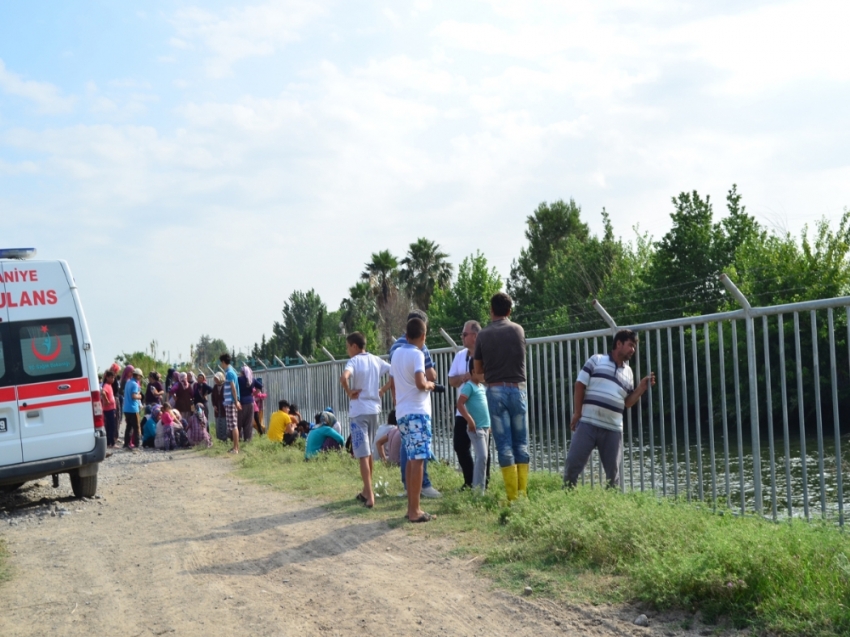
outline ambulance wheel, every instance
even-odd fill
[[[0,486],[0,493],[11,493],[15,491],[25,484],[24,482],[20,482],[22,483],[8,484]]]
[[[76,498],[88,497],[91,498],[96,494],[97,486],[97,475],[81,477],[75,472],[69,474],[73,493]]]

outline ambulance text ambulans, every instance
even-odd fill
[[[91,497],[96,493],[98,465],[106,455],[106,443],[99,385],[90,336],[74,280],[66,261],[31,260],[35,249],[0,250],[0,490],[13,490],[28,481],[52,475],[57,486],[59,474],[68,473],[75,497]]]

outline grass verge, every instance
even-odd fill
[[[494,472],[490,490],[483,497],[459,491],[463,478],[452,468],[432,462],[428,469],[433,483],[445,496],[437,500],[423,500],[423,508],[440,516],[433,524],[407,526],[413,532],[435,537],[451,537],[460,553],[481,557],[488,574],[515,592],[529,583],[539,595],[588,602],[642,602],[658,609],[681,609],[702,614],[705,621],[729,620],[737,627],[750,627],[759,632],[786,635],[850,635],[850,537],[832,525],[796,521],[777,524],[639,493],[626,494],[582,487],[569,492],[562,491],[560,477],[542,473],[531,473],[528,496],[507,507],[499,471]],[[345,454],[331,453],[309,463],[303,462],[303,449],[287,448],[261,438],[244,447],[234,461],[240,476],[287,492],[326,500],[328,508],[344,514],[386,519],[393,526],[402,525],[407,501],[394,496],[402,490],[398,468],[377,465],[374,478],[381,496],[374,510],[368,510],[353,501],[361,486],[356,462]],[[224,456],[228,446],[218,443],[204,454]]]

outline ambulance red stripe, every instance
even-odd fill
[[[15,387],[9,387],[7,388],[0,388],[0,402],[13,402],[16,400],[15,391]]]
[[[62,380],[26,385],[22,385],[17,388],[17,394],[18,400],[24,400],[38,398],[57,396],[89,391],[89,382],[87,378],[77,378],[79,379]],[[68,389],[60,390],[59,387],[63,385],[70,385]]]
[[[73,398],[62,400],[52,401],[34,404],[20,405],[19,410],[20,412],[43,408],[74,404],[81,403],[87,403],[91,401],[90,397],[87,396],[83,397]]]

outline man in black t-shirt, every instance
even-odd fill
[[[512,300],[508,294],[499,292],[491,298],[491,323],[479,333],[475,344],[473,381],[487,383],[487,399],[492,431],[505,484],[508,500],[515,500],[519,493],[526,493],[529,466],[527,409],[526,360],[526,342],[523,328],[510,320]]]

